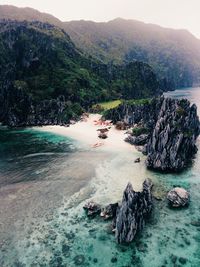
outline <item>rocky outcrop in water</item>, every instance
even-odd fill
[[[86,212],[88,217],[95,217],[95,216],[100,214],[101,213],[101,209],[100,205],[92,201],[91,201],[87,203],[82,207],[86,210]]]
[[[196,144],[196,140],[199,134],[199,119],[197,115],[197,108],[194,104],[190,107],[190,102],[187,100],[176,100],[167,98],[163,100],[162,105],[160,111],[158,115],[157,121],[150,138],[148,142],[146,151],[147,155],[146,163],[147,167],[161,171],[179,171],[186,167],[193,157],[197,150]]]
[[[143,229],[145,223],[145,219],[150,213],[152,209],[152,195],[151,191],[152,187],[152,182],[148,179],[143,182],[143,192],[135,192],[131,184],[129,183],[126,188],[123,195],[122,203],[120,207],[117,212],[116,221],[116,229],[115,236],[118,243],[130,243],[134,238],[136,234]]]
[[[161,97],[153,100],[137,104],[129,102],[126,102],[115,109],[108,111],[105,118],[115,121],[121,121],[129,125],[129,127],[134,127],[133,132],[124,140],[130,143],[139,146],[143,145],[145,147],[141,150],[147,156],[146,163],[147,167],[153,169],[160,171],[167,171],[174,172],[182,170],[190,164],[197,150],[196,144],[196,140],[199,134],[199,119],[197,115],[197,108],[195,104],[191,105],[189,101],[185,99],[180,100]],[[147,133],[142,132],[146,129]]]
[[[183,207],[187,206],[189,204],[190,196],[188,192],[183,188],[175,187],[177,188],[175,188],[170,191],[169,192],[167,196],[167,198],[169,202],[170,206],[175,207],[173,208]]]

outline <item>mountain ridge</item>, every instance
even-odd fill
[[[164,90],[169,90],[182,87],[190,87],[194,84],[200,84],[200,40],[193,35],[189,31],[182,29],[178,30],[174,29],[166,28],[154,24],[142,22],[135,20],[128,20],[121,18],[117,18],[107,22],[97,22],[81,20],[77,21],[63,22],[51,15],[29,8],[22,9],[11,6],[6,6],[0,5],[0,19],[3,18],[32,21],[33,19],[47,22],[60,27],[68,33],[72,40],[79,49],[84,52],[86,56],[91,56],[99,60],[103,63],[110,64],[119,64],[128,63],[134,61],[141,61],[150,65],[156,73],[160,81],[160,87]]]

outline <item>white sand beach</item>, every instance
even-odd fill
[[[89,184],[92,189],[96,192],[93,196],[94,200],[101,203],[107,203],[121,199],[122,192],[128,182],[131,182],[135,190],[140,191],[144,180],[147,176],[146,169],[144,165],[145,158],[134,146],[127,143],[124,140],[126,136],[126,131],[116,129],[114,125],[109,126],[101,125],[97,123],[101,118],[101,115],[97,114],[90,114],[88,118],[83,121],[80,121],[67,127],[63,126],[51,126],[35,127],[35,129],[69,137],[79,142],[83,148],[89,149],[95,159],[101,152],[104,160],[99,161],[97,158],[95,169],[95,175]],[[109,128],[107,139],[100,139],[98,136],[98,129],[102,129],[105,128]],[[139,164],[134,162],[137,157],[141,157],[141,161]],[[101,146],[94,147],[94,145],[101,143]],[[86,161],[91,160],[86,158]]]
[[[96,123],[101,117],[101,115],[97,114],[90,114],[88,118],[84,121],[80,121],[75,124],[71,125],[69,126],[71,127],[59,126],[51,126],[35,127],[35,129],[40,129],[38,130],[46,131],[61,135],[67,136],[71,138],[81,142],[86,145],[92,148],[95,144],[102,144],[99,146],[93,148],[96,149],[101,150],[105,150],[109,149],[109,151],[123,150],[136,151],[136,149],[132,146],[124,141],[124,140],[126,136],[126,131],[122,131],[115,129],[115,126],[111,125],[108,134],[108,138],[103,140],[98,137],[98,131],[96,130],[106,128],[106,126],[96,125],[98,123]]]

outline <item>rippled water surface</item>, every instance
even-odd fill
[[[137,152],[121,151],[121,153],[105,152],[83,147],[80,143],[65,137],[31,129],[9,130],[1,127],[0,135],[0,266],[53,266],[65,267],[82,266],[110,266],[173,267],[177,266],[200,267],[200,153],[197,154],[194,165],[183,173],[174,175],[160,174],[147,171],[144,165],[144,156],[140,164],[134,164],[134,159],[141,155]],[[129,180],[138,188],[146,177],[150,177],[155,185],[155,194],[161,197],[163,201],[156,201],[152,216],[143,231],[130,246],[120,246],[115,243],[114,237],[110,232],[110,223],[97,219],[91,220],[86,218],[82,206],[88,199],[92,199],[104,205],[121,199],[123,189]],[[169,209],[165,198],[166,192],[174,186],[182,186],[191,192],[191,203],[187,209],[175,210]],[[200,111],[200,88],[189,89],[168,92],[168,96],[177,97],[186,97],[197,104]]]

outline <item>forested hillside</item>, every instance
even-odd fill
[[[162,83],[163,89],[171,89],[179,87],[186,87],[191,86],[195,83],[199,83],[200,79],[200,41],[187,31],[185,30],[175,30],[163,28],[157,25],[147,24],[133,20],[125,20],[120,18],[106,23],[97,23],[89,21],[78,21],[66,22],[64,28],[69,34],[74,42],[84,51],[96,57],[104,62],[114,62],[119,64],[122,62],[129,62],[137,60],[145,62],[152,66]]]
[[[153,96],[159,93],[157,78],[150,67],[146,64],[139,62],[118,66],[104,64],[92,58],[87,58],[77,49],[64,30],[47,23],[37,22],[25,22],[2,20],[0,24],[0,104],[1,108],[0,113],[0,120],[9,125],[40,124],[54,124],[68,121],[70,118],[80,114],[84,108],[86,109],[91,105],[99,101],[103,101],[118,98],[137,98]]]
[[[79,21],[63,22],[51,15],[29,8],[19,8],[12,6],[8,6],[0,5],[0,19],[5,19],[35,21],[48,22],[64,29],[70,36],[77,47],[87,55],[91,55],[102,62],[107,63],[125,64],[134,61],[141,61],[150,65],[156,73],[160,81],[160,87],[164,90],[172,89],[180,87],[187,87],[200,83],[200,40],[196,38],[186,30],[179,30],[167,29],[162,27],[133,20],[117,19],[108,22],[98,23],[90,21]]]

